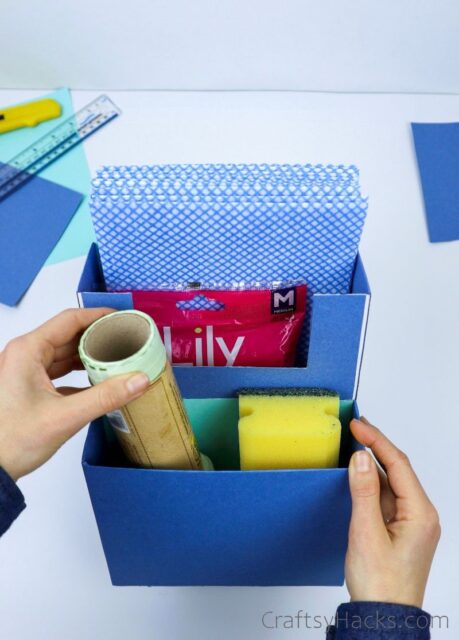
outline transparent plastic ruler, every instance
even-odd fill
[[[121,111],[106,95],[102,95],[89,104],[22,151],[5,164],[0,165],[0,200],[8,195],[25,182],[104,125],[119,115]]]

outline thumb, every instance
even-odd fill
[[[89,388],[65,397],[62,401],[63,413],[61,419],[71,435],[93,420],[105,414],[121,407],[142,395],[149,384],[149,379],[146,374],[137,372],[125,375],[116,376]]]
[[[351,540],[368,539],[368,535],[374,536],[386,531],[380,504],[380,481],[375,461],[367,451],[362,450],[354,453],[351,459],[349,469],[349,482],[352,500],[352,513],[349,534]]]

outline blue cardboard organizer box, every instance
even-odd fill
[[[128,466],[106,422],[102,419],[90,424],[83,454],[83,468],[113,585],[178,586],[267,586],[342,585],[344,578],[344,561],[350,512],[347,467],[350,456],[359,446],[349,433],[349,422],[357,413],[356,400],[370,298],[370,290],[361,258],[357,255],[349,294],[314,294],[312,302],[311,327],[307,367],[283,368],[229,367],[173,367],[201,449],[213,460],[216,470],[210,472],[141,469]],[[336,390],[340,394],[343,431],[339,468],[302,470],[242,471],[238,470],[237,411],[236,390],[242,387],[271,387],[324,387]],[[107,293],[97,246],[92,245],[78,288],[79,304],[86,307],[107,306],[117,309],[133,308],[131,293]]]

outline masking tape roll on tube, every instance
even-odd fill
[[[194,436],[171,366],[167,360],[165,348],[155,323],[147,314],[133,310],[127,310],[112,313],[99,319],[87,329],[80,340],[79,351],[80,357],[92,384],[97,384],[113,376],[135,372],[145,372],[151,383],[142,396],[107,416],[129,460],[135,464],[144,467],[170,469],[213,469],[211,461],[199,453]]]

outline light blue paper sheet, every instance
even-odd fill
[[[82,143],[67,153],[41,172],[40,176],[86,195],[64,233],[45,263],[49,265],[86,254],[90,245],[94,240],[94,234],[89,213],[88,198],[90,187],[90,174]],[[15,155],[50,131],[60,123],[74,113],[69,90],[63,88],[43,97],[55,98],[62,106],[62,114],[60,118],[44,122],[33,128],[25,128],[0,135],[0,162],[7,162]]]

